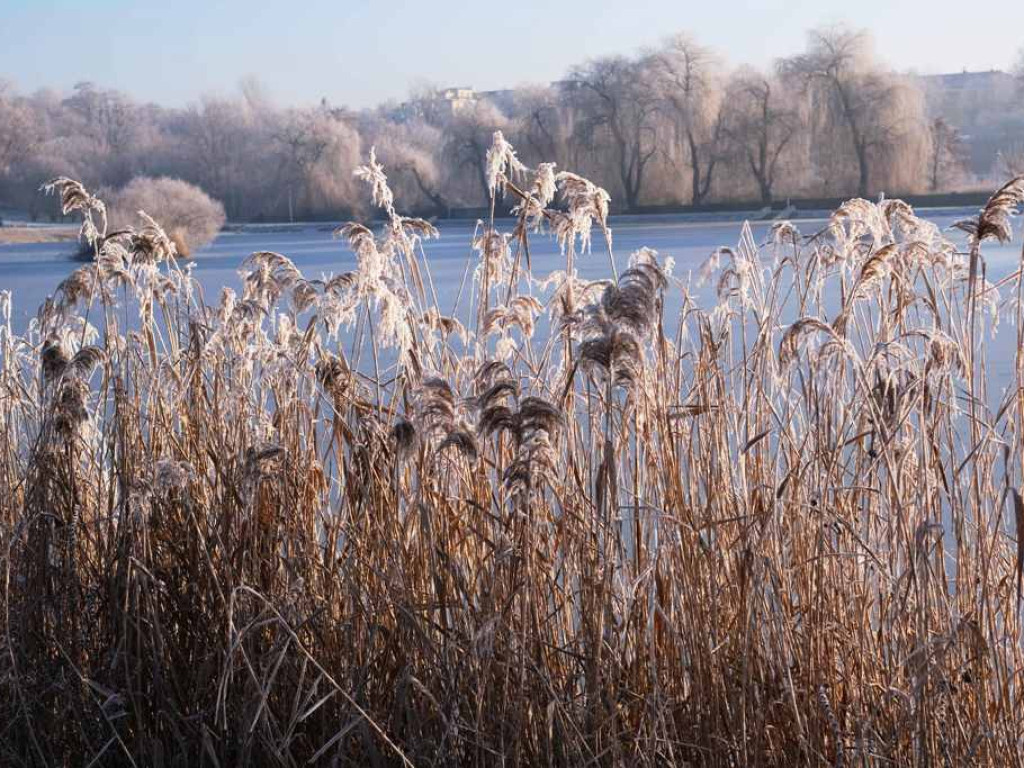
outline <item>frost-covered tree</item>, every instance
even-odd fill
[[[36,133],[31,112],[25,103],[14,95],[12,87],[0,79],[0,176],[8,173],[15,160],[24,156],[36,141]]]
[[[178,130],[182,140],[184,166],[183,175],[223,202],[230,218],[244,218],[259,213],[262,206],[256,202],[266,198],[259,179],[255,179],[252,171],[258,168],[263,174],[267,171],[259,165],[263,158],[272,156],[271,145],[263,132],[272,122],[262,120],[243,100],[208,97],[189,107],[180,120]],[[263,183],[269,181],[264,175]]]
[[[835,160],[835,149],[845,148],[840,157],[853,159],[856,193],[863,197],[877,190],[881,166],[902,165],[900,178],[910,175],[906,171],[921,154],[920,134],[925,132],[923,101],[908,80],[896,75],[874,56],[868,35],[839,26],[811,30],[807,52],[782,61],[781,70],[790,81],[800,85],[809,101],[807,113],[813,116],[812,127],[819,148],[828,145],[829,160]],[[919,176],[924,166],[923,161],[914,172]]]
[[[388,171],[389,180],[397,198],[403,201],[403,205],[410,210],[428,209],[435,213],[445,213],[450,205],[446,196],[447,179],[445,169],[439,161],[438,148],[443,144],[442,130],[419,118],[396,123],[385,119],[375,119],[363,122],[361,129],[367,143],[376,147],[378,157]]]
[[[322,105],[318,108],[288,111],[279,122],[279,126],[273,135],[280,159],[282,180],[286,190],[289,220],[294,220],[296,211],[307,216],[314,216],[321,212],[333,211],[337,214],[352,207],[357,195],[354,185],[353,172],[359,162],[361,145],[359,134],[351,124],[340,115]]]
[[[483,205],[489,197],[490,191],[486,169],[486,153],[491,144],[494,132],[508,128],[508,118],[490,101],[478,100],[454,113],[444,126],[444,161],[452,164],[459,174],[451,179],[454,195],[464,195],[468,200]]]
[[[145,144],[144,135],[145,131],[143,109],[125,94],[115,90],[102,89],[89,82],[80,82],[74,86],[73,93],[62,103],[66,110],[65,119],[75,121],[74,131],[80,135],[91,139],[95,146],[93,161],[100,165],[103,181],[119,185],[125,183],[140,167],[140,152]]]
[[[723,151],[723,125],[721,117],[722,77],[720,62],[711,50],[700,45],[687,35],[679,34],[668,39],[649,59],[653,88],[671,124],[671,135],[674,144],[689,168],[691,202],[696,205],[704,202],[711,193],[715,172]]]
[[[567,104],[555,87],[534,85],[517,88],[514,99],[513,132],[518,149],[532,162],[554,162],[561,167],[568,167],[573,164],[570,155],[572,125]]]
[[[632,211],[638,207],[644,191],[644,184],[649,164],[657,152],[657,96],[651,85],[651,73],[646,59],[630,59],[622,57],[609,57],[594,60],[572,71],[569,77],[573,83],[579,117],[573,139],[590,147],[600,146],[607,154],[627,208]]]
[[[775,185],[787,155],[793,152],[802,127],[802,118],[791,94],[781,81],[751,69],[745,69],[735,73],[727,87],[722,119],[725,137],[731,151],[752,176],[757,186],[761,201],[766,205],[772,202]]]

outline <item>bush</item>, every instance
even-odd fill
[[[212,241],[223,225],[226,219],[223,205],[210,197],[200,188],[181,180],[165,177],[137,177],[119,191],[105,195],[109,211],[111,231],[138,224],[138,211],[144,211],[160,223],[177,247],[180,255],[187,256]]]

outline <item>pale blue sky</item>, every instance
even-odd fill
[[[263,2],[256,0],[165,0],[159,3],[118,0],[0,0],[0,77],[13,81],[22,92],[45,86],[63,90],[82,79],[121,89],[139,98],[168,105],[183,105],[206,93],[233,94],[242,78],[255,74],[278,104],[308,104],[326,95],[333,103],[360,107],[403,97],[414,82],[492,89],[560,78],[571,65],[601,55],[626,52],[654,44],[672,31],[689,30],[699,41],[718,49],[732,63],[765,64],[803,48],[806,30],[815,25],[840,22],[872,30],[878,51],[897,68],[925,73],[1009,67],[1024,41],[1024,4],[1016,0],[988,0],[984,4],[946,1],[850,0],[731,2],[724,0],[513,0],[509,2],[310,0]]]

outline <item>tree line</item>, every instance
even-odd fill
[[[764,71],[746,66],[729,68],[721,56],[683,33],[667,39],[655,49],[591,60],[571,69],[561,81],[484,95],[421,89],[404,102],[356,112],[324,103],[310,108],[274,106],[255,81],[244,81],[237,97],[206,97],[184,109],[137,102],[122,93],[82,82],[66,95],[47,90],[20,96],[12,86],[0,86],[0,205],[46,215],[53,204],[35,194],[41,181],[62,174],[83,180],[91,188],[117,189],[139,176],[169,176],[192,182],[222,202],[231,220],[327,219],[365,210],[366,202],[353,182],[352,171],[372,145],[388,169],[394,187],[409,209],[429,213],[483,205],[488,193],[484,156],[494,131],[502,130],[527,162],[551,161],[592,178],[608,190],[621,208],[757,199],[766,204],[792,196],[867,196],[948,190],[964,181],[964,143],[955,125],[929,117],[919,79],[896,72],[875,54],[866,33],[834,26],[810,31],[805,50]]]

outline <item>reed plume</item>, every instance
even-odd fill
[[[900,201],[849,201],[810,235],[780,222],[760,244],[749,226],[703,265],[709,305],[654,251],[640,248],[617,274],[607,192],[548,163],[526,169],[500,133],[484,160],[493,198],[510,195],[516,216],[511,233],[492,215],[473,234],[479,277],[456,306],[441,308],[425,246],[438,232],[429,222],[402,216],[375,152],[357,172],[383,221],[341,225],[339,272],[307,276],[287,254],[259,250],[241,262],[241,295],[226,287],[210,304],[155,219],[107,233],[102,203],[71,179],[51,182],[68,213],[80,215],[95,258],[59,283],[23,334],[14,333],[9,295],[0,291],[0,722],[0,763],[7,765],[709,765],[1022,765],[1021,625],[1024,358],[1017,357],[1015,387],[992,393],[985,340],[1007,305],[999,291],[1017,289],[1017,333],[1024,322],[1020,271],[993,285],[984,272],[984,248],[1011,236],[1010,217],[1023,198],[1019,179],[1003,187],[968,226],[970,254]],[[565,266],[542,280],[529,265],[529,238],[550,236],[564,252]],[[575,269],[596,225],[610,254],[606,276],[588,282]]]

